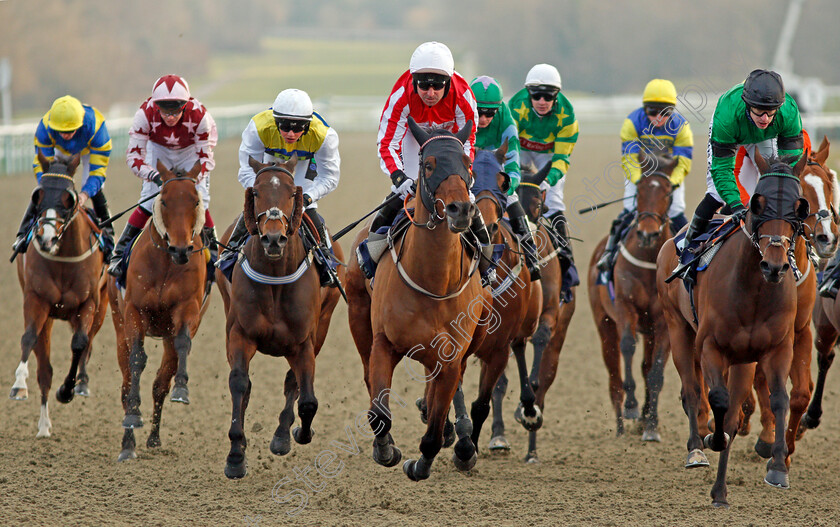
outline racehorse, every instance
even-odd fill
[[[635,382],[632,371],[632,359],[635,352],[637,334],[643,334],[644,352],[642,371],[645,381],[645,401],[641,414],[644,424],[643,441],[662,441],[658,429],[658,398],[663,385],[664,369],[670,351],[666,326],[656,288],[656,258],[662,245],[672,236],[668,214],[672,199],[672,187],[669,177],[678,161],[639,152],[639,164],[651,167],[638,182],[636,188],[636,212],[626,236],[619,244],[619,252],[613,269],[614,301],[608,285],[598,284],[600,272],[597,265],[606,244],[606,236],[595,249],[590,262],[588,277],[589,302],[601,340],[602,355],[609,375],[609,394],[616,416],[616,436],[624,434],[624,419],[638,419],[640,415],[635,393]],[[623,357],[625,376],[622,384],[621,363]]]
[[[768,463],[765,482],[776,487],[789,488],[788,467],[794,447],[794,434],[808,399],[810,389],[807,377],[794,376],[790,398],[785,383],[791,371],[795,339],[803,343],[811,329],[796,325],[799,297],[793,266],[804,271],[809,264],[805,243],[795,243],[809,212],[808,202],[801,195],[799,176],[805,165],[804,155],[793,168],[781,160],[766,161],[758,154],[756,161],[761,174],[745,218],[740,224],[741,233],[736,231],[722,245],[706,270],[698,275],[692,302],[681,282],[664,283],[678,262],[673,240],[664,245],[657,259],[657,285],[668,325],[673,358],[681,379],[683,406],[689,422],[688,456],[686,467],[709,466],[701,446],[721,452],[716,480],[710,495],[715,506],[727,506],[726,472],[732,441],[738,428],[742,404],[751,389],[757,362],[768,382],[771,406],[777,423],[783,423],[790,409],[787,435],[783,426],[776,427],[771,459]],[[701,440],[698,428],[697,410],[701,397],[701,384],[696,375],[698,367],[709,389],[708,398],[714,417],[714,433]],[[723,378],[728,371],[728,387]],[[699,322],[695,322],[693,305]]]
[[[528,463],[538,463],[537,444],[537,430],[542,426],[545,397],[556,376],[559,358],[576,302],[574,295],[569,302],[561,302],[561,291],[563,284],[562,270],[557,256],[561,249],[553,247],[549,230],[553,228],[543,216],[545,193],[539,188],[551,167],[547,163],[539,172],[532,166],[523,166],[521,182],[517,190],[518,197],[530,222],[537,227],[532,232],[540,259],[542,303],[538,326],[531,339],[534,355],[531,371],[528,379],[535,394],[535,415],[530,415],[527,406],[521,401],[514,414],[516,419],[529,433],[529,446],[524,461]],[[493,397],[493,422],[490,449],[496,452],[505,452],[510,448],[504,436],[504,423],[502,413],[502,402],[507,389],[507,378],[503,373],[496,386]],[[517,357],[519,372],[527,371],[527,365]]]
[[[508,362],[509,349],[513,350],[519,366],[521,392],[520,397],[526,415],[536,415],[540,410],[535,405],[535,395],[528,380],[524,353],[527,340],[535,331],[542,304],[542,289],[531,280],[518,239],[502,221],[506,194],[510,184],[509,178],[503,171],[502,164],[508,148],[506,144],[496,151],[477,150],[473,166],[475,181],[472,190],[476,197],[475,202],[488,228],[492,243],[503,245],[504,249],[497,268],[498,283],[494,287],[492,292],[494,312],[499,314],[499,324],[487,335],[475,354],[481,361],[478,395],[471,407],[470,417],[473,425],[471,437],[474,445],[478,445],[481,429],[490,411],[490,401],[497,382]],[[455,404],[457,417],[459,405]]]
[[[442,129],[424,130],[409,117],[410,131],[421,147],[416,206],[413,212],[406,210],[410,223],[401,239],[391,241],[391,258],[383,258],[378,265],[371,290],[356,260],[350,262],[347,275],[348,312],[351,332],[363,363],[365,378],[371,401],[368,419],[375,434],[373,456],[377,463],[389,467],[397,464],[403,456],[391,437],[391,401],[405,404],[390,388],[395,367],[403,357],[416,360],[426,368],[427,374],[420,379],[427,382],[427,429],[420,443],[420,460],[407,460],[402,467],[410,480],[419,481],[429,477],[432,463],[442,446],[445,419],[466,365],[466,358],[479,347],[490,322],[491,295],[482,287],[476,271],[480,254],[477,239],[472,242],[473,247],[464,247],[461,235],[469,230],[477,209],[468,197],[471,184],[470,159],[463,151],[463,144],[469,136],[473,123],[469,121],[456,135]],[[470,470],[476,461],[475,448],[467,432],[470,426],[463,420],[453,460],[460,470]],[[355,240],[357,246],[368,231],[364,227]]]
[[[313,388],[315,359],[322,347],[339,294],[336,288],[320,288],[318,274],[313,266],[311,249],[307,249],[298,234],[304,214],[302,188],[295,186],[293,174],[297,158],[294,154],[288,162],[276,164],[263,164],[252,158],[248,162],[257,174],[253,187],[245,190],[244,220],[251,237],[242,248],[242,255],[229,283],[220,270],[216,271],[217,283],[223,299],[227,319],[226,330],[227,357],[231,369],[229,384],[232,400],[232,419],[229,434],[231,449],[226,461],[225,476],[235,480],[246,475],[244,419],[250,396],[249,364],[257,351],[276,357],[285,357],[291,366],[286,376],[284,388],[286,403],[270,446],[273,454],[286,455],[291,449],[289,429],[294,420],[293,403],[299,394],[298,413],[303,425],[292,432],[299,444],[310,443],[313,434],[311,424],[318,407]],[[332,246],[337,258],[344,259],[340,246],[334,241]],[[233,230],[232,224],[221,240],[226,244]],[[339,278],[343,277],[344,269],[338,268]]]
[[[154,202],[152,219],[133,244],[126,273],[124,293],[120,291],[115,277],[108,278],[111,308],[117,339],[117,356],[122,375],[121,398],[124,410],[122,449],[118,461],[136,458],[134,429],[144,426],[140,409],[140,377],[146,365],[147,356],[144,347],[145,336],[162,337],[164,350],[160,368],[153,384],[154,406],[151,429],[146,447],[153,448],[161,445],[159,433],[162,407],[174,374],[175,382],[170,401],[189,404],[188,390],[187,357],[202,317],[209,304],[205,286],[208,252],[201,239],[204,216],[203,206],[195,186],[195,178],[201,168],[198,162],[186,174],[179,170],[173,173],[159,161],[157,167],[163,182],[160,193]]]
[[[71,344],[72,358],[69,373],[55,395],[60,403],[69,403],[76,394],[88,396],[86,365],[89,358],[93,339],[101,327],[106,313],[107,295],[103,270],[104,259],[99,240],[100,230],[81,206],[73,181],[73,175],[80,162],[78,153],[68,161],[55,159],[51,164],[40,151],[37,157],[43,170],[39,186],[33,191],[31,200],[37,205],[35,232],[27,251],[17,262],[17,271],[24,298],[24,333],[21,339],[21,360],[15,372],[16,379],[10,394],[10,399],[27,400],[28,357],[34,349],[37,360],[38,382],[41,394],[41,403],[37,437],[49,437],[52,426],[48,408],[48,396],[52,383],[52,368],[50,362],[52,324],[55,319],[67,320],[73,329]]]

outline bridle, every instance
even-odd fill
[[[168,253],[171,246],[168,232],[163,227],[163,233],[157,223],[158,221],[153,216],[153,222],[154,230],[158,232],[158,234],[165,245],[161,245],[152,237],[150,237],[153,246]],[[194,184],[196,183],[196,179],[188,176],[177,176],[163,182],[163,184],[160,189],[160,196],[158,199],[162,200],[162,194],[165,187],[173,181],[181,181],[185,180],[190,181]],[[206,247],[204,244],[202,239],[201,247],[187,251],[186,254],[192,254],[203,251]],[[195,225],[193,226],[194,236],[200,233],[195,232]],[[162,223],[162,218],[158,220]],[[197,218],[196,223],[200,220]],[[158,209],[156,205],[154,209]]]
[[[667,215],[667,212],[673,201],[673,194],[675,190],[672,186],[672,190],[668,194],[669,204],[664,215],[655,212],[647,211],[640,212],[636,210],[634,219],[629,228],[632,229],[637,226],[640,221],[648,217],[656,219],[659,223],[658,233],[661,234],[670,222],[670,220]],[[658,171],[643,175],[643,179],[656,176],[669,180],[669,176],[663,172]]]
[[[259,219],[265,215],[266,221],[277,220],[284,221],[286,224],[286,235],[289,236],[294,233],[289,232],[292,227],[290,218],[279,208],[275,206],[270,208],[255,215],[256,225],[258,234],[261,238],[266,235],[262,231]],[[294,180],[294,175],[288,170],[280,166],[273,165],[269,165],[260,169],[256,174],[256,177],[263,173],[271,171],[280,172],[289,176]]]

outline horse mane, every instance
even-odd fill
[[[253,236],[258,234],[258,228],[256,218],[254,211],[255,201],[254,195],[252,187],[248,187],[245,192],[245,200],[243,213],[243,217],[248,233]]]

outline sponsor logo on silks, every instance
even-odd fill
[[[544,143],[531,141],[520,137],[519,139],[521,147],[526,149],[530,151],[535,151],[540,152],[553,150],[554,146],[554,142],[548,143]]]

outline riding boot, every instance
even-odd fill
[[[134,226],[127,223],[113,251],[107,271],[111,276],[119,277],[121,273],[120,267],[127,245],[141,233],[143,229]]]
[[[552,229],[558,238],[556,241],[559,249],[558,256],[562,267],[564,264],[563,259],[567,260],[567,265],[574,265],[574,258],[568,232],[567,221],[563,212],[560,211],[547,218],[550,222]]]
[[[705,232],[711,220],[695,215],[692,220],[686,232],[682,247],[683,250],[688,250],[691,242],[697,235]],[[671,274],[679,273],[684,282],[692,285],[694,279],[690,272],[690,266],[684,265],[678,261],[677,265]],[[673,276],[666,281],[667,283]]]
[[[31,228],[37,212],[37,205],[32,201],[30,201],[25,212],[16,236],[16,239],[12,247],[14,254],[26,252],[28,244],[28,239]]]
[[[321,250],[315,252],[315,258],[319,273],[321,287],[338,287],[337,278],[330,267],[331,263],[329,260],[331,251],[328,246],[326,232],[323,220],[317,212],[317,208],[307,208],[304,212],[312,222],[316,229],[319,239],[318,248]]]
[[[206,246],[209,250],[211,255],[211,260],[218,260],[218,244],[216,231],[215,226],[211,227],[205,226],[202,228],[203,240]]]
[[[94,211],[98,219],[100,224],[108,220],[111,216],[107,202],[107,198],[101,189],[98,193],[91,197],[91,200],[93,204]],[[107,235],[112,240],[114,239],[115,231],[112,223],[102,227],[103,234]]]
[[[382,233],[376,232],[383,227],[390,227],[402,206],[402,202],[396,200],[390,201],[395,194],[391,193],[384,200],[388,203],[378,211],[371,224],[367,239],[360,243],[356,250],[356,255],[357,261],[367,279],[372,279],[375,273],[376,266],[382,255],[387,248],[387,233]]]
[[[493,258],[494,245],[492,243],[481,213],[477,210],[470,227],[471,231],[478,241],[480,245],[481,256],[480,256],[478,268],[481,278],[482,285],[486,287],[490,286],[497,281],[495,269],[496,263]]]
[[[538,253],[523,209],[520,203],[517,201],[508,206],[507,211],[512,229],[519,239],[522,250],[525,256],[526,265],[530,274],[531,281],[537,281],[540,277],[540,267],[538,261]]]
[[[840,280],[837,275],[838,269],[840,265],[840,252],[838,252],[831,260],[826,268],[823,272],[823,280],[818,289],[819,295],[823,297],[832,299],[836,298],[837,293],[840,288]]]
[[[608,272],[613,266],[615,252],[618,244],[620,219],[618,219],[613,221],[606,245],[600,258],[596,264],[597,268],[602,272]]]
[[[248,230],[244,220],[244,215],[240,214],[237,219],[234,229],[228,241],[227,246],[220,254],[216,263],[216,267],[220,267],[221,262],[222,262],[235,258],[239,251],[238,251],[247,238]]]

